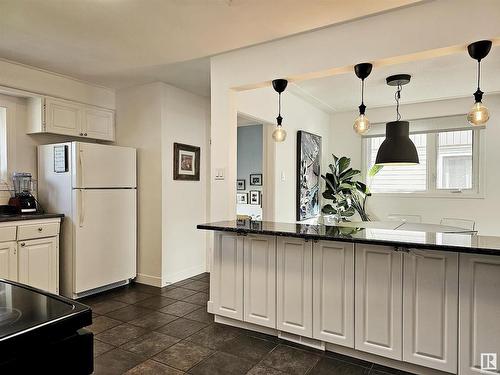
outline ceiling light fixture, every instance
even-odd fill
[[[372,70],[372,64],[368,63],[361,63],[354,66],[354,70],[357,77],[361,80],[362,84],[361,91],[361,104],[359,107],[359,116],[355,119],[354,123],[353,128],[356,133],[361,135],[365,134],[369,131],[370,127],[370,123],[368,119],[365,115],[366,106],[364,104],[364,81],[370,74]]]
[[[489,119],[489,112],[486,106],[482,105],[482,99],[483,93],[480,89],[480,76],[481,60],[487,56],[490,51],[492,44],[492,42],[488,40],[482,40],[471,44],[467,47],[469,55],[474,59],[478,61],[477,88],[476,92],[474,94],[475,102],[473,107],[467,115],[467,119],[470,124],[474,126],[480,126],[485,124]]]
[[[409,121],[401,121],[401,116],[399,112],[399,102],[401,95],[402,86],[410,82],[411,76],[407,74],[400,74],[387,77],[386,81],[389,86],[396,86],[397,90],[395,94],[396,106],[396,121],[386,123],[386,137],[378,151],[375,164],[380,165],[414,165],[419,163],[418,153],[414,144],[409,137]]]
[[[281,116],[281,93],[287,88],[288,81],[284,79],[277,79],[272,81],[273,88],[279,95],[279,107],[276,127],[272,134],[273,139],[277,142],[283,142],[286,138],[287,133],[282,126],[282,122],[283,118]]]

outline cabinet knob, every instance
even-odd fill
[[[87,133],[84,133],[84,136],[87,136]]]
[[[43,230],[42,226],[41,228],[40,226],[38,229],[39,232],[42,232]]]
[[[22,247],[26,246],[25,245],[25,243],[23,242],[19,245]]]
[[[79,133],[80,136],[83,136],[83,133]]]

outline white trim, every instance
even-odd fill
[[[164,280],[162,280],[162,285],[160,286],[165,286],[176,282],[181,281],[186,279],[200,274],[205,272],[205,268],[206,268],[204,264],[200,264],[200,265],[195,266],[170,274],[165,275]]]
[[[135,282],[137,283],[158,287],[162,287],[161,277],[154,276],[138,273],[136,277]]]

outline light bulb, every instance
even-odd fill
[[[272,136],[276,143],[277,142],[283,142],[286,138],[287,133],[286,132],[282,127],[281,125],[278,125],[275,129],[272,134]]]
[[[485,106],[480,102],[476,102],[471,110],[467,115],[467,119],[470,124],[474,126],[480,126],[486,124],[486,123],[489,119],[489,112],[486,106]]]
[[[369,131],[370,127],[370,122],[367,117],[364,114],[360,114],[356,119],[354,122],[353,128],[356,133],[360,135],[364,135],[365,134]]]

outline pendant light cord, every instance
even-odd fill
[[[480,66],[481,60],[478,60],[478,70],[477,85],[478,85],[477,88],[479,92],[480,89],[480,78],[481,64]]]
[[[362,89],[361,94],[362,92],[362,98],[361,105],[364,105],[364,79],[362,79]]]
[[[402,87],[401,83],[398,83],[397,88],[397,90],[395,94],[396,106],[396,111],[397,115],[396,120],[399,121],[400,121],[401,117],[399,110],[399,102],[401,95],[400,95],[402,88]]]
[[[279,111],[278,116],[281,116],[281,112],[280,114],[281,110],[281,91],[279,94]]]

